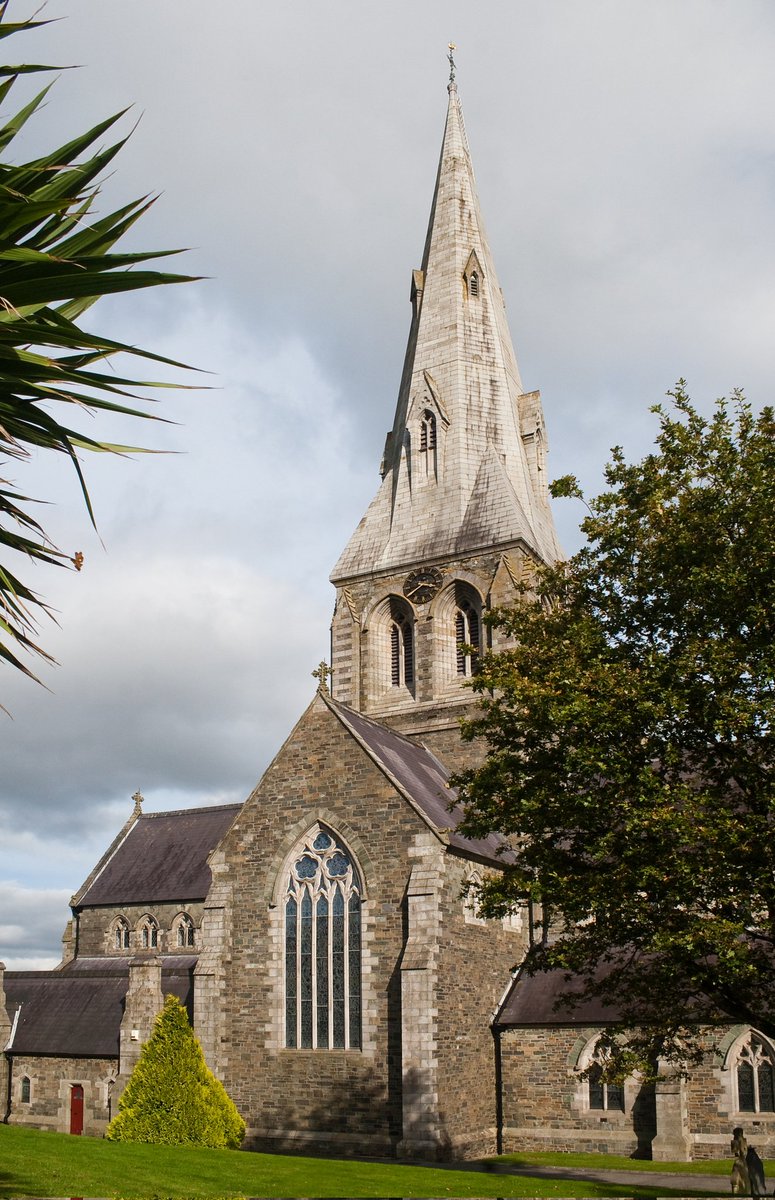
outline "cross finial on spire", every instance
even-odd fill
[[[321,660],[317,668],[312,672],[312,676],[318,679],[318,691],[325,694],[329,693],[328,684],[328,677],[333,674],[333,668],[328,665],[325,660]]]
[[[133,815],[136,816],[141,814],[142,809],[142,805],[144,798],[138,789],[132,797],[134,804],[134,810]]]
[[[451,88],[456,86],[456,78],[455,80],[456,68],[453,55],[457,45],[451,42],[448,45],[449,52],[447,57],[450,65],[449,84],[448,86]]]

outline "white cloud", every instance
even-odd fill
[[[55,538],[87,555],[82,575],[36,570],[29,579],[52,601],[61,622],[41,632],[62,666],[43,671],[48,693],[2,670],[2,698],[15,719],[1,718],[0,876],[31,889],[50,880],[69,897],[126,818],[138,785],[152,807],[222,802],[245,795],[313,692],[310,670],[326,651],[333,594],[326,576],[375,489],[384,431],[391,423],[409,318],[409,278],[421,255],[444,114],[447,41],[458,42],[458,77],[487,222],[526,386],[542,389],[552,449],[551,474],[576,472],[593,493],[613,442],[635,457],[647,449],[656,426],[646,410],[683,374],[701,407],[741,383],[756,404],[771,399],[775,240],[771,89],[775,10],[768,0],[709,6],[705,0],[547,0],[541,5],[492,0],[483,8],[459,1],[269,5],[237,0],[221,21],[202,0],[83,0],[69,7],[54,3],[45,16],[67,18],[17,44],[30,58],[85,65],[62,76],[44,113],[24,135],[31,155],[133,101],[143,116],[107,187],[106,206],[158,188],[163,196],[131,236],[135,245],[195,247],[172,267],[213,277],[208,282],[97,306],[93,319],[105,330],[208,370],[212,391],[164,394],[158,409],[180,424],[143,429],[111,422],[109,434],[176,453],[86,464],[104,547],[88,525],[69,466],[44,460],[16,473],[23,491],[57,502],[43,512]],[[67,912],[65,899],[43,907],[54,955]],[[578,542],[572,505],[559,505],[558,517],[566,547]],[[30,907],[3,911],[6,924],[41,928]]]

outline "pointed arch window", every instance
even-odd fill
[[[775,1057],[772,1046],[758,1034],[752,1031],[745,1039],[738,1050],[736,1070],[737,1108],[738,1112],[775,1112]]]
[[[480,617],[478,608],[471,598],[462,595],[458,600],[455,616],[456,667],[458,676],[471,676],[475,670],[480,648]]]
[[[475,299],[479,296],[479,273],[475,270],[470,273],[469,280],[469,295]]]
[[[114,948],[118,951],[124,950],[130,948],[130,930],[128,922],[123,918],[119,918],[116,922],[114,930]]]
[[[436,418],[432,411],[425,410],[421,419],[420,432],[420,451],[436,450],[437,438],[437,429]]]
[[[141,945],[143,950],[154,949],[158,947],[158,925],[153,917],[146,917],[141,927]]]
[[[31,1079],[26,1075],[21,1078],[21,1088],[20,1099],[23,1104],[31,1104]]]
[[[189,948],[194,946],[195,940],[194,924],[191,918],[188,914],[182,914],[178,920],[177,925],[177,933],[176,938],[178,948]]]
[[[288,1048],[327,1049],[356,1049],[361,1047],[361,883],[350,854],[330,831],[317,826],[305,839],[294,855],[289,871],[285,903],[285,1043]]]

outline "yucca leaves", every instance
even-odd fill
[[[140,405],[148,399],[143,390],[171,385],[127,376],[103,365],[121,353],[165,365],[182,366],[160,355],[92,333],[77,322],[99,297],[188,280],[192,277],[152,270],[145,265],[178,251],[118,251],[113,248],[156,199],[146,195],[98,218],[91,215],[104,173],[127,139],[98,145],[125,113],[117,113],[41,157],[22,163],[9,162],[15,140],[41,106],[51,84],[10,114],[4,111],[18,76],[55,68],[32,64],[0,67],[0,217],[0,555],[4,561],[18,554],[39,562],[80,569],[82,557],[54,544],[28,507],[39,501],[19,493],[6,477],[9,462],[23,463],[35,448],[65,453],[73,464],[91,523],[95,520],[78,455],[85,450],[122,454],[134,448],[116,445],[85,434],[77,428],[78,417],[100,411],[158,420]],[[21,650],[51,659],[36,641],[36,617],[48,612],[45,601],[22,581],[10,564],[0,560],[0,661],[33,675],[18,655]],[[8,0],[0,0],[0,39],[48,23],[34,20],[14,23],[5,20]],[[65,418],[62,404],[69,404],[72,421]]]

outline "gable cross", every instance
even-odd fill
[[[318,691],[327,694],[329,693],[328,682],[328,677],[333,674],[333,668],[328,665],[325,660],[321,660],[317,668],[311,672],[313,677],[318,679]]]

